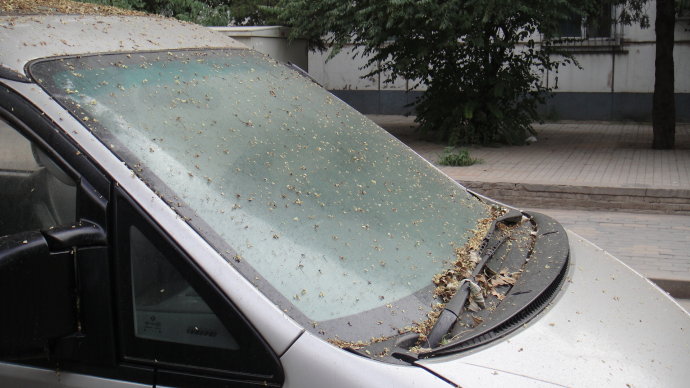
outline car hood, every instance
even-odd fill
[[[635,387],[652,386],[675,387],[687,386],[690,376],[690,315],[658,287],[612,256],[572,232],[567,232],[570,240],[571,260],[569,271],[560,294],[547,309],[520,330],[490,345],[457,355],[421,360],[416,363],[464,388],[478,386],[504,386],[506,379],[529,378],[535,383],[569,386],[610,386]]]

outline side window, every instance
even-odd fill
[[[146,215],[118,190],[115,196],[116,230],[115,243],[117,266],[116,282],[118,289],[118,295],[121,347],[124,362],[155,367],[157,382],[162,385],[179,385],[181,376],[197,376],[198,380],[186,381],[183,385],[209,385],[211,381],[232,381],[234,385],[244,381],[248,384],[281,382],[282,376],[277,358],[251,326],[224,295],[184,252]]]
[[[131,272],[133,291],[134,335],[139,338],[197,346],[234,350],[239,350],[239,345],[206,303],[193,288],[138,228],[131,226],[130,230]]]
[[[0,236],[26,231],[44,229],[60,225],[74,224],[76,205],[76,186],[73,180],[35,144],[24,137],[7,122],[0,118]]]

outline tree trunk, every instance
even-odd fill
[[[652,116],[653,126],[653,140],[652,149],[673,149],[675,142],[675,119],[676,121],[674,90],[674,65],[673,54],[675,19],[675,0],[656,0],[656,20],[655,24],[656,40],[655,79]]]

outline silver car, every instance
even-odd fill
[[[657,287],[614,258],[544,215],[522,212],[467,191],[381,129],[295,70],[205,28],[164,18],[111,16],[0,16],[0,382],[1,386],[171,386],[400,387],[575,386],[682,387],[690,382],[690,316]]]

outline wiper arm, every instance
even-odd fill
[[[463,310],[469,294],[467,285],[461,287],[442,312],[427,338],[427,344],[419,343],[420,334],[416,332],[407,332],[358,349],[345,349],[362,356],[379,359],[401,364],[414,364],[420,359],[455,353],[479,346],[501,337],[515,330],[544,309],[557,294],[565,278],[569,261],[569,244],[567,234],[561,225],[550,217],[537,213],[523,213],[512,211],[494,222],[479,248],[480,258],[471,275],[470,280],[476,279],[476,275],[482,272],[500,274],[505,270],[520,273],[518,282],[495,287],[494,293],[500,286],[504,292],[500,298],[495,294],[485,295],[487,308],[470,314]],[[517,224],[507,230],[495,230],[498,223]],[[444,338],[450,335],[453,339],[442,344]],[[511,240],[511,245],[504,244],[505,240]],[[523,215],[527,221],[520,222]]]
[[[440,314],[432,329],[427,337],[428,344],[430,348],[437,347],[441,342],[443,338],[452,328],[461,313],[470,294],[470,283],[464,282],[453,297],[449,300],[445,307]],[[483,241],[480,250],[480,260],[473,270],[469,279],[471,281],[483,270],[486,264],[507,238],[506,235],[499,239],[493,239],[496,229],[496,225],[500,223],[515,223],[520,221],[523,216],[522,213],[516,210],[511,210],[510,212],[494,220],[489,231]]]
[[[408,332],[377,343],[372,343],[363,349],[345,348],[346,350],[364,357],[373,358],[380,355],[385,354],[390,356],[389,360],[398,360],[404,364],[411,364],[418,360],[419,355],[408,350],[417,344],[420,337],[419,333]],[[428,347],[433,348],[439,345],[442,338],[451,330],[470,295],[470,282],[463,282],[455,294],[449,301],[439,316],[427,339],[430,344]],[[496,239],[494,237],[497,223],[518,223],[524,215],[516,210],[512,210],[505,215],[497,218],[491,225],[479,248],[480,258],[468,280],[472,280],[481,272],[497,250],[507,239],[506,235]]]
[[[540,312],[555,296],[563,283],[568,268],[569,258],[569,244],[566,232],[561,225],[550,217],[537,213],[526,214],[535,229],[530,233],[534,238],[533,244],[527,255],[519,281],[513,285],[493,311],[482,315],[483,311],[477,313],[484,319],[468,333],[463,326],[459,327],[457,322],[452,330],[453,338],[449,343],[417,354],[420,359],[439,355],[450,354],[476,347],[501,337],[520,327],[525,322]]]

